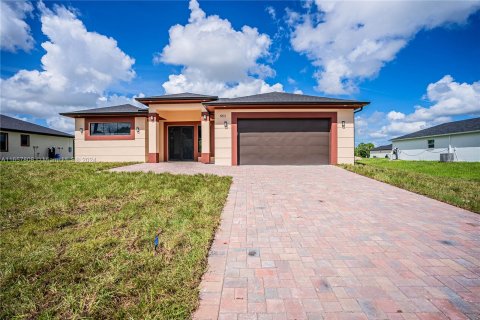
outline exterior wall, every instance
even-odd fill
[[[165,128],[169,122],[173,122],[177,123],[184,122],[197,122],[201,120],[201,113],[204,108],[201,103],[196,102],[194,103],[175,103],[149,104],[149,113],[155,113],[164,120],[160,120],[156,126],[149,123],[150,130],[157,130],[155,135],[155,131],[151,131],[148,138],[149,152],[152,153],[157,152],[159,156],[159,161],[163,162],[166,157],[164,142],[166,140],[165,133]]]
[[[85,118],[75,118],[75,161],[107,162],[145,162],[148,155],[148,145],[147,140],[148,134],[147,117],[135,117],[134,136],[134,140],[86,140],[86,130],[89,130],[85,126],[86,123]],[[109,117],[104,120],[115,121],[115,117]],[[136,130],[137,126],[140,129],[138,134]],[[80,130],[80,127],[84,129],[83,134]]]
[[[370,158],[386,158],[388,156],[390,158],[391,158],[392,152],[390,151],[380,150],[382,151],[370,151]]]
[[[55,147],[55,153],[60,154],[61,158],[68,159],[73,158],[73,138],[27,133],[3,130],[0,132],[4,132],[8,133],[8,152],[0,152],[0,159],[19,158],[44,159],[48,158],[48,147]],[[30,146],[26,147],[21,146],[20,135],[25,134],[30,136]],[[34,146],[38,146],[35,151]]]
[[[232,110],[224,109],[216,109],[215,112],[215,164],[220,165],[225,165],[230,166],[232,163],[232,136],[231,132],[232,112],[238,113],[243,112],[324,112],[336,112],[337,114],[337,163],[345,163],[354,164],[354,115],[352,109],[297,109],[293,110],[281,109],[246,109],[236,109]],[[227,121],[229,127],[225,128],[223,121]],[[342,128],[342,121],[345,121],[345,128]]]
[[[475,162],[480,161],[480,132],[471,133],[448,135],[443,136],[427,137],[397,141],[393,141],[393,148],[399,148],[399,159],[404,160],[419,160],[440,161],[440,153],[448,153],[449,143],[451,147],[451,152],[455,154],[455,161],[462,161]],[[427,141],[431,139],[435,140],[435,149],[428,149]]]

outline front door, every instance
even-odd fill
[[[168,161],[194,161],[194,126],[169,126],[168,129]]]

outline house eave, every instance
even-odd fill
[[[390,139],[390,141],[397,141],[412,140],[429,138],[445,136],[457,135],[473,133],[480,133],[480,130],[475,130],[471,131],[467,131],[450,133],[443,134],[429,135],[427,135],[418,137],[402,138],[398,138]]]

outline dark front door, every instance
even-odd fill
[[[190,161],[194,160],[194,126],[169,126],[168,129],[168,159],[171,161]]]
[[[243,165],[298,165],[329,164],[329,139],[330,123],[328,119],[239,119],[237,127],[238,137],[238,164]]]

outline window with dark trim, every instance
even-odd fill
[[[0,151],[3,152],[8,152],[8,133],[2,132],[0,132]]]
[[[22,147],[29,147],[30,145],[30,135],[21,134],[20,136],[21,144]]]
[[[199,124],[198,129],[198,152],[201,153],[202,151],[202,138],[201,131],[201,127]]]
[[[429,149],[433,149],[435,147],[434,145],[434,141],[435,140],[431,139],[427,141],[428,147]]]
[[[90,135],[93,136],[117,135],[130,135],[131,127],[131,122],[110,122],[106,123],[92,122],[90,125]]]

